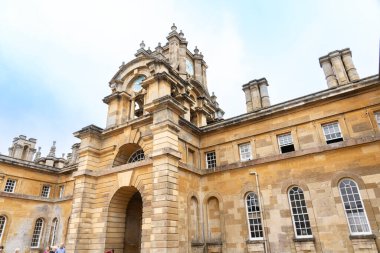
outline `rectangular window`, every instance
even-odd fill
[[[294,145],[293,142],[291,133],[288,133],[284,134],[277,136],[279,147],[281,153],[285,153],[295,151]]]
[[[48,185],[43,185],[41,195],[43,198],[49,198],[50,190],[51,187]]]
[[[64,186],[63,185],[59,187],[59,198],[63,198],[64,194]]]
[[[338,122],[332,122],[334,123],[330,123],[322,125],[322,126],[326,141],[327,144],[343,141],[343,139]]]
[[[212,152],[207,152],[206,155],[206,163],[207,169],[211,169],[216,167],[216,156],[215,151],[210,151]]]
[[[380,110],[379,112],[375,112],[374,115],[375,115],[375,119],[377,123],[378,128],[380,129]]]
[[[240,155],[240,159],[242,162],[250,160],[252,160],[251,144],[249,143],[243,143],[245,144],[240,144],[239,147]]]
[[[5,186],[4,191],[5,192],[13,193],[15,189],[16,184],[16,180],[11,179],[7,179]]]

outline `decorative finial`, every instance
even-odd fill
[[[161,47],[161,43],[159,41],[158,43],[158,47]]]
[[[142,41],[140,44],[140,48],[143,49],[145,48],[145,44],[143,40]]]
[[[174,22],[171,28],[172,31],[176,31],[177,30],[177,26],[176,28],[175,24]]]
[[[198,50],[197,46],[195,46],[194,53],[197,54],[199,53],[199,48]]]
[[[183,38],[184,36],[184,34],[181,29],[179,34],[180,38]]]
[[[49,151],[48,157],[55,157],[56,146],[55,148],[56,141],[53,141],[53,144],[51,148],[50,149],[50,153]]]

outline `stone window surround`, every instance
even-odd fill
[[[345,141],[349,139],[349,133],[345,120],[344,114],[340,114],[342,115],[338,115],[331,117],[324,118],[324,119],[313,122],[316,128],[319,140],[322,145],[333,145],[336,143],[326,144],[326,140],[325,135],[323,129],[323,125],[331,123],[337,122],[341,134],[341,138]]]
[[[18,179],[16,179],[12,177],[8,177],[5,181],[4,179],[4,186],[3,191],[7,193],[15,193],[17,185],[18,185]],[[5,191],[6,187],[7,189],[7,184],[9,180],[10,180],[14,181],[13,190],[11,191]]]
[[[61,199],[64,197],[65,190],[65,186],[63,185],[59,185],[58,187],[59,191],[59,195],[58,198]]]
[[[325,140],[327,144],[330,144],[329,141],[332,141],[340,139],[344,140],[343,137],[341,129],[338,121],[333,121],[329,123],[325,123],[321,125]],[[340,137],[331,137],[331,135],[340,135]],[[326,130],[330,131],[327,133]],[[334,128],[337,128],[337,131],[335,131],[336,129]],[[331,132],[331,129],[332,130],[334,131]],[[330,127],[331,126],[333,127]]]
[[[296,150],[295,141],[293,135],[294,134],[290,131],[286,132],[285,132],[281,134],[277,134],[276,136],[279,152],[280,154],[284,154],[283,153],[281,149],[281,147],[286,146],[291,146],[289,145],[282,145],[280,142],[280,138],[286,136],[288,136],[289,135],[291,139],[291,143],[289,144],[293,145],[294,151]],[[288,151],[289,152],[284,152],[286,153],[290,152]]]
[[[290,187],[289,188],[287,192],[290,210],[291,210],[291,216],[293,225],[293,229],[295,234],[295,236],[294,240],[303,239],[308,239],[313,238],[311,222],[310,223],[310,218],[307,207],[307,203],[305,197],[304,190],[301,186],[295,185],[294,185]],[[290,198],[290,191],[295,188],[299,188],[302,192],[303,199],[305,203],[306,212],[301,214],[303,215],[307,215],[309,223],[309,228],[305,228],[308,229],[310,229],[311,233],[310,235],[297,235],[297,229],[295,223],[294,217],[295,215],[299,215],[299,213],[295,214],[293,213],[293,209],[292,202]],[[301,208],[303,207],[302,205]]]
[[[45,223],[43,218],[38,218],[34,223],[32,237],[31,244],[31,248],[39,248],[40,246],[43,233],[43,232],[45,228]],[[33,242],[33,239],[37,234],[38,231],[38,240],[36,241],[35,239]],[[40,226],[37,227],[38,224],[36,223],[38,222],[41,221],[41,226]],[[33,244],[36,243],[37,242],[37,244]]]
[[[249,191],[251,192],[247,192],[244,198],[246,214],[247,218],[247,222],[248,230],[249,241],[263,241],[264,239],[264,225],[263,220],[261,207],[260,200],[258,196],[254,191]],[[250,220],[247,202],[247,199],[250,194],[253,194],[256,200],[258,205],[259,211],[253,211],[253,213],[258,213],[260,221],[260,225],[259,223],[258,226],[261,226],[261,232],[260,230],[257,232],[261,233],[259,232],[263,233],[261,237],[252,237],[252,232],[250,226]]]
[[[205,160],[206,169],[215,169],[217,166],[217,155],[215,150],[209,150],[211,151],[204,152]],[[214,158],[213,160],[215,164],[215,166],[211,167],[210,168],[209,161],[212,161],[207,158],[211,157],[208,155],[212,155],[213,153],[213,158]]]
[[[250,141],[246,141],[246,142],[239,143],[238,145],[239,157],[241,162],[243,162],[248,161],[253,159],[252,149],[252,145]],[[244,146],[248,146],[249,148],[249,158],[243,159],[242,160],[242,155],[241,148]]]
[[[41,197],[44,198],[50,198],[51,191],[51,187],[52,188],[50,184],[43,184],[41,188]]]
[[[0,215],[0,229],[1,227],[0,234],[0,246],[2,243],[2,239],[4,236],[6,228],[7,222],[7,216],[3,215]]]
[[[341,179],[338,184],[338,189],[340,194],[341,200],[343,207],[346,219],[350,234],[350,236],[357,236],[368,235],[372,235],[372,233],[371,226],[369,222],[366,210],[360,191],[361,190],[358,184],[355,180],[346,177]],[[340,184],[341,184],[343,180],[350,180],[350,181],[354,182],[355,185],[358,191],[360,201],[364,212],[365,220],[369,228],[369,231],[367,232],[353,232],[351,229],[351,225],[349,221],[349,219],[347,215],[347,211],[345,205],[342,194],[340,190]]]

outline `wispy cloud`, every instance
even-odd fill
[[[279,102],[325,88],[323,74],[318,65],[318,57],[332,50],[351,47],[355,63],[361,76],[375,74],[377,70],[379,31],[373,27],[380,27],[380,9],[378,1],[331,1],[305,2],[293,1],[282,3],[275,1],[220,1],[216,2],[163,0],[159,1],[30,1],[1,1],[0,9],[0,152],[5,153],[13,137],[22,134],[37,138],[46,155],[53,140],[57,140],[58,152],[69,152],[69,148],[76,140],[71,133],[91,123],[101,126],[105,125],[107,107],[100,100],[109,93],[108,82],[122,61],[130,61],[142,39],[153,49],[159,41],[163,43],[172,23],[176,22],[179,29],[183,29],[192,52],[196,44],[205,56],[208,66],[208,89],[215,92],[227,117],[243,113],[245,105],[241,85],[252,79],[266,77],[271,85],[269,90],[272,102]]]

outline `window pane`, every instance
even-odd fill
[[[247,161],[252,159],[251,150],[251,145],[250,143],[247,143],[239,145],[240,157],[241,161]]]
[[[143,150],[141,148],[139,151],[138,149],[135,153],[134,152],[131,156],[128,161],[128,163],[131,163],[141,161],[145,159],[145,155]]]
[[[370,234],[371,232],[366,214],[364,208],[359,192],[357,184],[353,180],[345,179],[340,182],[339,186],[340,192],[342,198],[343,206],[344,207],[349,227],[352,234]]]
[[[246,199],[247,207],[246,205],[247,211],[248,220],[249,228],[250,238],[262,238],[263,236],[263,230],[262,226],[260,208],[258,199],[256,195],[256,194],[252,193],[252,192],[247,195]]]
[[[289,194],[289,198],[294,225],[294,229],[295,231],[296,237],[310,237],[312,236],[310,224],[303,192],[301,188],[297,187],[292,187],[289,191],[288,196]]]
[[[40,239],[42,231],[43,225],[43,220],[39,218],[36,222],[32,238],[31,247],[39,247]]]
[[[327,142],[328,141],[334,140],[342,138],[341,132],[340,131],[338,122],[333,122],[335,123],[331,123],[322,125],[323,131]]]
[[[6,221],[6,220],[5,216],[0,216],[0,243],[5,229]]]
[[[13,193],[16,185],[16,180],[10,179],[9,178],[6,182],[5,186],[4,191],[5,192]]]
[[[212,152],[210,152],[206,153],[206,165],[208,169],[213,168],[217,167],[216,166],[216,155],[214,151]]]

